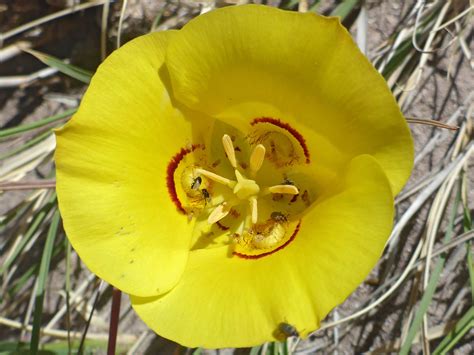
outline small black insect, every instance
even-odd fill
[[[201,190],[202,195],[204,198],[206,203],[209,202],[210,202],[210,194],[208,190],[204,188],[204,189]]]
[[[191,189],[196,190],[198,190],[202,182],[202,178],[199,176],[197,177],[193,180],[193,181],[191,185]]]
[[[277,211],[273,212],[272,211],[270,218],[271,216],[272,220],[278,223],[282,223],[287,221],[287,217],[282,213]]]
[[[279,331],[285,335],[287,337],[291,337],[291,336],[295,337],[299,337],[299,333],[296,328],[293,325],[283,322],[281,323],[280,323],[278,327]]]
[[[295,185],[293,181],[287,178],[285,178],[282,183],[284,185]]]

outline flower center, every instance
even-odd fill
[[[300,193],[294,185],[286,184],[260,188],[256,181],[245,177],[239,169],[232,140],[229,135],[225,134],[222,139],[223,146],[228,159],[234,169],[236,180],[231,180],[201,168],[196,168],[196,173],[204,176],[215,182],[222,184],[232,189],[233,195],[229,200],[225,200],[214,209],[210,214],[208,218],[208,223],[213,224],[218,222],[228,215],[233,207],[242,203],[248,200],[249,209],[248,218],[244,218],[244,224],[240,229],[244,231],[251,226],[246,226],[245,222],[250,219],[252,225],[256,224],[258,220],[258,198],[260,195],[277,194],[285,194],[296,195]],[[250,157],[250,176],[255,177],[262,165],[265,157],[266,147],[259,143],[253,150]]]
[[[169,193],[179,212],[187,215],[190,220],[195,219],[194,235],[191,249],[198,249],[229,246],[232,255],[247,259],[254,259],[269,255],[282,249],[294,239],[300,228],[301,217],[315,199],[316,193],[313,181],[305,169],[309,162],[309,154],[303,136],[287,123],[276,119],[266,118],[252,121],[250,132],[246,136],[232,127],[216,122],[213,128],[213,136],[222,137],[221,146],[212,143],[189,145],[172,157],[167,170],[167,184]]]

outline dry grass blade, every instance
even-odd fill
[[[15,190],[20,190],[43,189],[53,189],[57,186],[55,180],[45,180],[41,181],[32,181],[10,182],[6,182],[0,183],[0,191]]]
[[[59,211],[56,210],[51,223],[44,248],[39,271],[37,284],[35,308],[34,315],[32,332],[30,346],[30,350],[33,355],[38,353],[40,334],[42,313],[43,309],[43,304],[45,293],[45,288],[49,272],[52,252],[58,229],[60,218]]]
[[[423,321],[423,318],[430,304],[444,266],[445,261],[445,257],[441,256],[438,260],[431,276],[427,284],[418,309],[411,325],[404,343],[399,354],[407,355],[410,350],[413,341]],[[455,201],[450,219],[449,225],[444,238],[444,244],[450,241],[453,235],[454,221],[457,214],[458,207],[461,199],[461,194],[459,190]],[[428,255],[427,261],[431,260],[431,255]],[[453,177],[451,187],[455,180]],[[451,191],[448,187],[447,191]],[[441,218],[437,218],[438,222]],[[446,205],[446,199],[444,203]],[[444,207],[443,205],[440,210]],[[427,266],[426,270],[428,270]]]
[[[435,120],[428,119],[408,118],[407,116],[406,120],[408,123],[417,124],[429,125],[437,127],[456,131],[457,129],[458,131],[459,127],[446,124]]]

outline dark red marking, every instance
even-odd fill
[[[297,195],[294,195],[292,199],[291,198],[290,203],[292,203],[296,202],[296,201],[298,198],[299,194],[295,194]]]
[[[293,233],[287,242],[275,249],[269,252],[264,253],[256,255],[248,255],[235,252],[233,252],[233,255],[235,255],[241,258],[246,259],[258,259],[272,254],[284,248],[288,245],[294,240],[296,236],[299,231],[301,223],[301,220],[300,220]]]
[[[240,152],[241,152],[240,146],[239,148],[238,146],[234,148],[235,151]]]
[[[217,223],[216,221],[216,225],[219,226],[217,227],[223,231],[225,231],[229,230],[229,227],[225,226],[222,224],[221,223],[219,220]]]
[[[306,163],[310,163],[310,154],[304,138],[299,132],[287,123],[283,122],[278,119],[267,117],[255,118],[250,124],[253,125],[260,123],[269,123],[274,125],[285,130],[291,134],[299,143],[303,151],[306,158]]]
[[[240,213],[234,209],[231,209],[229,213],[229,215],[235,218],[239,218],[240,217]]]
[[[166,180],[168,192],[172,201],[176,206],[178,211],[181,213],[186,214],[186,212],[182,205],[182,204],[177,195],[176,188],[174,180],[174,174],[179,164],[186,155],[192,152],[198,148],[201,148],[201,145],[192,145],[191,148],[183,148],[172,158],[167,167],[167,175]]]

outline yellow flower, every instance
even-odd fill
[[[64,225],[72,245],[92,272],[131,296],[132,304],[139,316],[160,335],[190,347],[245,347],[278,338],[295,328],[302,336],[315,329],[331,309],[344,300],[370,272],[381,254],[393,224],[393,196],[398,193],[409,176],[413,162],[413,147],[408,127],[382,77],[361,54],[338,19],[284,11],[268,7],[251,5],[223,8],[195,18],[181,30],[149,34],[135,39],[112,54],[98,69],[76,115],[57,135],[57,189]]]

